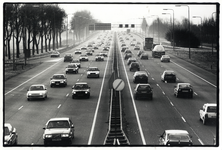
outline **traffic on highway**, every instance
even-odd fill
[[[87,38],[76,44],[70,47],[65,47],[64,50],[55,49],[45,57],[39,58],[40,64],[5,81],[4,86],[3,120],[4,124],[4,141],[3,146],[23,147],[36,146],[44,147],[57,146],[65,146],[69,147],[84,146],[108,146],[112,145],[170,147],[168,146],[185,147],[196,147],[204,146],[215,147],[219,145],[219,110],[218,103],[219,97],[218,76],[184,59],[180,59],[177,55],[172,55],[173,47],[162,43],[158,43],[158,38],[146,37],[140,32],[123,28],[120,30],[97,30],[91,31]]]

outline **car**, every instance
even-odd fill
[[[132,57],[132,54],[131,53],[128,53],[124,54],[124,59],[127,60],[131,57]]]
[[[87,47],[81,47],[81,50],[87,50]]]
[[[132,71],[140,71],[140,66],[138,62],[132,62],[130,65],[129,70]]]
[[[77,97],[85,97],[90,98],[90,88],[86,82],[77,82],[79,83],[75,83],[75,84],[72,88],[72,98],[75,99]]]
[[[64,57],[64,62],[68,62],[66,61],[71,62],[73,59],[73,55],[70,53],[66,53]]]
[[[93,50],[94,48],[95,50],[100,48],[97,47],[99,46],[94,46]]]
[[[47,94],[48,94],[46,86],[42,84],[33,84],[35,85],[31,85],[27,91],[27,99],[28,101],[32,99],[45,99],[47,98]]]
[[[79,69],[77,65],[75,64],[70,63],[66,68],[65,70],[66,74],[70,73],[74,73],[77,74]]]
[[[126,46],[126,44],[124,43],[122,43],[121,46],[122,47]]]
[[[109,51],[109,46],[108,48],[107,46],[103,48],[103,51]]]
[[[168,55],[162,55],[160,59],[162,63],[163,62],[170,62],[170,56]]]
[[[132,54],[132,51],[128,49],[126,50],[125,50],[124,54],[127,54],[128,53]]]
[[[193,138],[189,135],[188,131],[184,130],[175,129],[171,129],[169,130],[165,130],[159,137],[159,145],[174,146],[190,146],[192,145],[192,141],[191,138]]]
[[[77,48],[74,53],[75,54],[82,54],[82,52],[80,48]]]
[[[126,52],[124,51],[128,49],[128,47],[127,46],[123,46],[121,49],[121,52]]]
[[[132,42],[130,45],[131,46],[135,46],[135,43]]]
[[[97,54],[95,57],[95,61],[104,61],[104,56],[101,54]]]
[[[106,52],[100,52],[99,54],[105,57],[108,57],[108,53]]]
[[[140,50],[140,47],[139,46],[135,46],[134,49],[135,50]]]
[[[140,56],[140,59],[147,59],[148,61],[148,54],[144,52],[144,54],[143,52]]]
[[[128,65],[129,65],[133,62],[136,62],[137,61],[136,58],[130,57],[129,59],[128,57],[127,64]]]
[[[81,68],[81,62],[77,59],[73,59],[71,63],[69,64],[73,64],[77,65],[78,68]]]
[[[136,83],[148,83],[148,75],[146,71],[136,71],[133,76],[133,82]]]
[[[18,135],[15,127],[14,127],[9,123],[4,123],[4,133],[3,131],[4,135],[4,144],[5,146],[10,145],[17,145],[18,139]]]
[[[174,89],[174,95],[177,97],[186,97],[193,98],[193,89],[190,83],[177,83],[177,84]]]
[[[140,84],[137,84],[134,90],[134,98],[135,100],[140,99],[148,99],[152,100],[153,99],[153,95],[152,86],[151,88],[150,84],[146,83],[147,84],[143,83],[138,83]]]
[[[174,82],[175,84],[176,80],[176,75],[174,71],[172,70],[165,70],[161,76],[161,81],[166,82]]]
[[[81,56],[80,54],[79,61],[88,61],[88,56],[83,54]]]
[[[67,143],[71,144],[73,139],[74,139],[74,125],[71,119],[67,117],[60,117],[56,118],[52,118],[48,120],[45,126],[44,128],[43,126],[44,131],[43,136],[44,145],[48,145],[53,143],[64,142],[69,142]]]
[[[65,86],[63,87],[67,86],[67,79],[65,75],[63,74],[54,74],[50,79],[50,87],[59,86]]]
[[[92,50],[87,50],[86,53],[86,55],[90,56],[94,55],[93,54]]]
[[[97,77],[98,79],[100,76],[100,69],[99,71],[98,67],[89,67],[87,70],[87,78],[93,77]]]
[[[60,57],[60,53],[57,51],[53,51],[50,56],[53,57]]]
[[[144,54],[144,50],[139,50],[137,54],[138,57],[140,57],[143,52]]]
[[[205,103],[202,107],[201,109],[200,107],[199,113],[200,117],[200,121],[202,121],[205,126],[209,121],[215,121],[217,117],[217,104],[215,103]]]

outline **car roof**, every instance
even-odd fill
[[[34,85],[30,85],[33,86],[46,86],[43,84],[32,84]]]
[[[55,74],[52,76],[59,75],[63,75],[66,76],[63,74]]]
[[[165,130],[166,134],[189,134],[188,131],[184,130],[176,130],[172,129],[174,130]]]
[[[136,85],[138,86],[142,85],[146,85],[150,86],[150,84],[146,83],[140,83]]]
[[[77,84],[87,84],[87,82],[76,82],[78,83],[74,83]]]
[[[217,106],[217,104],[215,103],[206,103],[203,105],[210,106]]]
[[[12,128],[12,125],[9,123],[4,123],[4,127]]]
[[[55,117],[57,118],[52,118],[48,120],[50,121],[63,120],[69,120],[69,118],[67,117]]]
[[[146,74],[147,76],[147,72],[145,71],[136,71],[135,74]]]
[[[88,67],[91,68],[99,68],[97,67]]]
[[[178,85],[192,85],[189,83],[178,83]]]

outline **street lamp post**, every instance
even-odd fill
[[[200,35],[200,40],[201,42],[200,41],[201,47],[202,49],[202,17],[198,16],[193,16],[193,18],[200,18],[201,20]]]
[[[189,37],[188,41],[189,39],[188,43],[189,47],[189,59],[191,59],[191,55],[190,46],[190,9],[188,5],[175,5],[176,7],[187,6],[188,8],[188,25],[189,35],[188,39]]]
[[[171,14],[169,13],[161,13],[164,15],[170,15],[170,23],[172,24],[171,18]],[[172,34],[174,33],[171,33],[171,41],[173,38]]]
[[[159,38],[159,19],[157,15],[152,15],[152,17],[157,17],[158,20],[158,42],[160,44],[160,38]],[[153,41],[154,41],[154,26],[153,26]],[[153,24],[154,25],[154,24]]]
[[[173,49],[174,51],[175,43],[175,38],[174,34],[175,36],[174,31],[174,10],[172,9],[162,9],[165,10],[172,10],[173,12],[173,20],[172,18],[173,22]]]

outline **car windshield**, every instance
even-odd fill
[[[84,89],[88,88],[88,85],[84,84],[76,84],[74,88],[75,89]]]
[[[71,54],[67,54],[64,56],[68,57],[71,57]]]
[[[175,73],[173,72],[165,72],[166,75],[175,75]]]
[[[187,135],[183,135],[179,134],[181,135],[169,135],[168,138],[170,141],[184,141],[189,140],[189,136]]]
[[[89,68],[88,71],[98,71],[100,69],[96,68]]]
[[[216,112],[216,107],[214,106],[208,106],[207,111],[208,112]]]
[[[76,65],[68,65],[68,68],[76,68]]]
[[[30,91],[43,90],[44,89],[43,86],[31,86],[30,89]]]
[[[69,128],[70,126],[69,127],[69,122],[67,121],[50,121],[47,126],[47,129],[54,128]]]
[[[179,88],[191,88],[191,85],[189,84],[181,84],[180,83]]]
[[[140,91],[150,91],[151,90],[150,86],[146,85],[140,85],[137,90]]]
[[[54,74],[53,79],[64,79],[66,78],[62,75],[55,75]]]
[[[4,127],[4,131],[5,135],[9,135],[10,133],[8,127]]]

